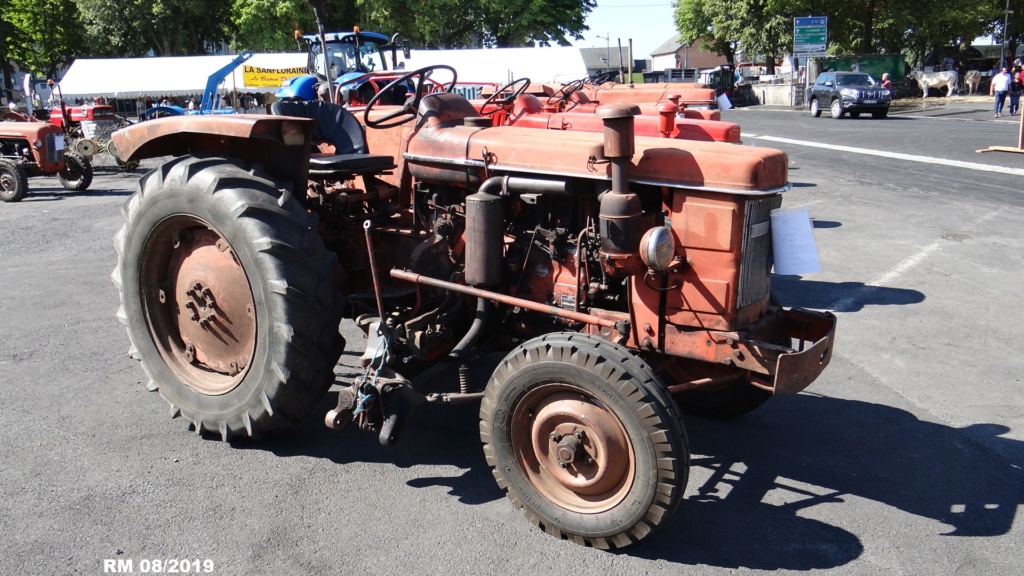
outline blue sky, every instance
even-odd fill
[[[676,33],[671,0],[599,0],[598,5],[587,18],[586,24],[590,29],[585,34],[584,40],[575,41],[574,45],[580,47],[607,47],[607,42],[603,36],[610,36],[610,44],[614,48],[620,38],[625,49],[629,38],[633,38],[634,58],[638,59],[649,58],[651,52]]]

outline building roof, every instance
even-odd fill
[[[579,51],[582,57],[587,70],[591,70],[618,69],[620,62],[619,49],[616,45],[609,48],[580,48]],[[621,61],[623,67],[627,67],[629,63],[628,47],[623,46],[621,50]],[[637,67],[635,59],[634,66],[635,70],[640,71]],[[606,61],[610,55],[610,62]],[[639,60],[641,63],[645,60]]]
[[[667,40],[651,53],[652,56],[656,56],[676,53],[683,45],[680,39],[680,35],[676,34]]]

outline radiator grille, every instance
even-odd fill
[[[746,203],[741,263],[738,289],[737,308],[743,308],[758,301],[767,294],[770,288],[770,274],[772,263],[772,245],[770,223],[770,211],[780,207],[782,202],[781,193],[749,200]]]
[[[58,162],[62,161],[64,157],[64,153],[63,149],[59,150],[56,149],[56,138],[63,138],[63,134],[51,133],[45,135],[45,151],[46,157],[49,162]]]

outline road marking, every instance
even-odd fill
[[[863,285],[856,294],[840,299],[827,308],[836,312],[846,312],[852,310],[861,298],[878,290],[896,280],[919,264],[931,254],[939,249],[948,241],[940,239],[927,246],[899,263],[890,270],[880,275]],[[986,221],[991,219],[1001,212],[1001,210],[995,210],[980,217],[961,229],[962,232],[971,230]]]
[[[798,140],[771,136],[747,134],[746,138],[755,138],[767,141],[859,154],[884,157],[894,159],[962,168],[979,171],[993,172],[1002,174],[1024,176],[1024,169],[1014,168],[923,156],[837,145]]]

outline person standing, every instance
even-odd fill
[[[1019,105],[1023,89],[1019,70],[1014,69],[1014,73],[1011,76],[1011,82],[1009,88],[1010,114],[1012,116],[1016,115],[1019,111]]]
[[[1002,115],[1002,111],[1011,82],[1011,78],[1007,71],[1007,67],[1003,66],[999,73],[992,78],[990,85],[990,96],[995,96],[995,102],[994,117],[998,118]]]
[[[892,83],[891,82],[889,73],[885,72],[887,73],[883,73],[882,78],[881,86],[882,88],[891,90]]]

